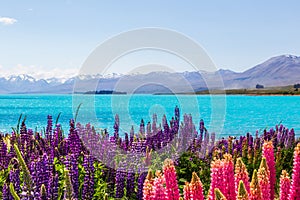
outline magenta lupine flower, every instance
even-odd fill
[[[190,185],[188,182],[185,182],[185,185],[183,189],[184,200],[191,200],[191,196]]]
[[[262,199],[266,200],[270,200],[271,193],[270,192],[269,172],[268,174],[267,170],[269,170],[263,167],[260,167],[257,174],[258,174],[258,179],[261,191],[262,197]]]
[[[224,156],[223,163],[224,163],[223,177],[226,184],[225,183],[224,191],[222,191],[222,192],[228,200],[235,200],[236,198],[236,191],[232,188],[235,188],[234,168],[234,164],[232,158],[233,157],[229,154],[225,154]]]
[[[166,159],[164,162],[163,170],[166,183],[166,186],[168,197],[169,200],[177,200],[180,198],[178,186],[177,181],[176,171],[174,165],[173,161],[169,159]]]
[[[270,183],[270,198],[273,200],[275,195],[275,192],[276,176],[275,160],[274,153],[274,149],[273,142],[271,141],[265,141],[263,145],[263,155],[266,159],[267,164],[269,169],[270,175],[269,179]]]
[[[164,175],[161,174],[159,170],[158,172],[157,170],[156,175],[157,176],[154,180],[153,187],[153,194],[152,199],[155,200],[173,200],[173,198],[169,198],[169,195],[166,188],[165,189],[164,184],[166,184],[166,180],[164,176]],[[180,198],[178,196],[178,198],[177,200]]]
[[[290,190],[289,199],[293,200],[298,199],[300,199],[300,143],[298,143],[294,151],[294,156],[293,163],[294,161],[293,168],[292,181]]]
[[[243,183],[248,193],[250,192],[250,188],[249,177],[247,170],[247,169],[241,158],[238,158],[235,167],[235,190],[238,191],[239,183],[241,181],[243,181]]]
[[[290,198],[288,197],[290,190],[289,192],[290,188],[291,182],[290,178],[288,174],[285,170],[283,170],[280,178],[280,200],[287,200]]]
[[[204,200],[203,190],[202,183],[200,179],[195,172],[193,172],[192,177],[191,183],[189,184],[190,194],[191,200]]]
[[[215,200],[215,189],[217,189],[217,188],[222,191],[224,191],[225,181],[224,183],[223,173],[224,169],[223,166],[223,162],[219,159],[211,162],[211,182],[209,192],[209,200]]]

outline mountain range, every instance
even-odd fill
[[[124,75],[116,73],[104,76],[102,75],[83,75],[77,76],[64,80],[55,78],[45,79],[37,79],[31,76],[25,74],[21,75],[14,75],[7,77],[0,77],[0,93],[4,94],[11,93],[56,93],[61,94],[68,93],[72,93],[75,85],[75,91],[80,93],[95,90],[116,90],[120,92],[135,93],[150,93],[191,92],[205,90],[208,88],[208,83],[221,78],[226,89],[255,88],[256,84],[264,85],[266,87],[282,86],[294,84],[300,82],[300,57],[292,55],[282,55],[274,57],[243,72],[237,72],[221,69],[214,72],[197,71],[191,72],[166,72],[160,71],[143,74],[136,74]],[[210,84],[210,89],[215,89],[212,87],[218,87]]]

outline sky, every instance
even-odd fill
[[[196,41],[207,53],[218,68],[229,69],[236,71],[244,71],[264,61],[273,56],[284,54],[300,55],[300,11],[300,2],[296,0],[276,1],[278,0],[252,1],[215,0],[207,1],[184,1],[156,0],[148,1],[132,0],[124,1],[118,0],[88,1],[73,0],[32,1],[0,0],[0,76],[5,75],[27,73],[41,78],[54,76],[59,77],[65,77],[75,75],[86,59],[95,48],[109,38],[122,32],[138,28],[151,27],[165,28],[180,32]],[[137,53],[123,57],[111,67],[111,72],[120,73],[125,73],[138,65],[153,63],[160,63],[173,66],[176,71],[189,71],[188,64],[173,56],[155,52],[147,51],[143,53]]]

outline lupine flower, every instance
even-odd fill
[[[64,173],[65,177],[65,186],[64,199],[67,200],[73,200],[75,199],[74,194],[74,193],[71,181],[69,174],[69,171],[67,170],[66,169]]]
[[[134,172],[133,174],[133,170],[129,169],[127,174],[126,189],[126,196],[130,198],[133,194],[134,190],[135,174]]]
[[[269,176],[267,170],[263,167],[261,168],[259,168],[258,173],[257,172],[260,187],[262,195],[262,199],[266,200],[270,200],[270,187]]]
[[[250,192],[249,176],[247,170],[247,169],[241,158],[238,158],[235,167],[235,188],[237,192],[239,187],[240,181],[243,181],[243,183],[248,193]]]
[[[191,200],[191,195],[190,184],[187,182],[185,182],[185,185],[183,191],[184,196],[184,200]]]
[[[292,180],[291,185],[289,197],[289,199],[295,200],[293,199],[300,199],[300,143],[298,143],[294,151],[293,168]]]
[[[202,183],[200,179],[195,172],[193,172],[192,177],[191,183],[189,185],[190,192],[190,196],[192,200],[204,200],[203,190],[202,185]]]
[[[224,183],[223,174],[224,172],[223,165],[222,161],[220,159],[212,161],[211,166],[211,182],[209,192],[209,200],[214,200],[215,198],[215,189],[217,188],[220,190],[224,191],[225,181]]]
[[[164,186],[165,183],[166,185],[166,180],[164,176],[159,172],[161,171],[157,171],[156,174],[156,178],[154,179],[153,186],[153,194],[152,199],[155,200],[174,200],[176,199],[171,196],[171,198],[169,198],[170,196],[167,191],[167,190]],[[176,200],[180,199],[179,198],[179,195],[178,198]]]
[[[284,170],[283,170],[281,175],[280,178],[280,200],[287,200],[289,199],[290,185],[291,185],[290,181],[291,181],[289,176],[287,172]]]
[[[266,159],[267,164],[270,172],[270,180],[269,178],[270,184],[270,198],[273,199],[274,199],[275,193],[276,175],[275,160],[274,153],[274,149],[273,142],[271,141],[267,142],[266,140],[263,145],[263,155]]]
[[[253,200],[263,200],[262,197],[261,191],[258,178],[257,172],[256,168],[253,173],[252,180],[250,186],[250,196],[249,194],[250,198],[248,199]]]
[[[248,193],[242,180],[240,180],[238,189],[237,198],[235,199],[240,200],[246,200],[250,199],[248,197]]]
[[[176,172],[173,161],[169,159],[166,159],[164,163],[163,170],[166,183],[166,186],[168,197],[169,200],[178,200],[180,196],[178,187],[177,180]]]
[[[153,198],[152,197],[154,192],[153,191],[153,185],[154,181],[151,169],[149,169],[148,174],[145,180],[143,188],[143,200],[153,200]]]
[[[124,164],[121,163],[119,167],[116,172],[116,198],[122,198],[124,195],[125,179],[126,175],[125,168],[122,166],[120,166]]]
[[[229,154],[225,154],[224,157],[223,161],[222,161],[224,166],[223,177],[226,184],[225,183],[224,191],[221,192],[226,196],[226,198],[229,200],[235,200],[236,196],[236,191],[232,188],[235,188],[234,170],[234,164],[232,158],[233,157]]]

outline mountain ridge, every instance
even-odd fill
[[[235,72],[229,69],[220,69],[214,72],[193,71],[191,72],[170,72],[156,71],[145,74],[139,73],[125,75],[116,73],[105,75],[98,74],[94,75],[82,75],[73,77],[66,79],[51,78],[45,79],[37,79],[29,75],[24,74],[18,75],[12,75],[8,77],[0,77],[0,93],[73,93],[74,84],[80,85],[79,90],[74,92],[86,92],[92,86],[96,86],[96,90],[115,90],[116,86],[118,91],[133,93],[158,93],[171,92],[175,93],[186,92],[195,92],[207,88],[207,81],[222,79],[224,84],[224,88],[227,89],[254,88],[256,84],[260,84],[269,87],[290,85],[295,84],[300,82],[300,56],[289,55],[285,55],[275,56],[249,69],[242,72]]]

